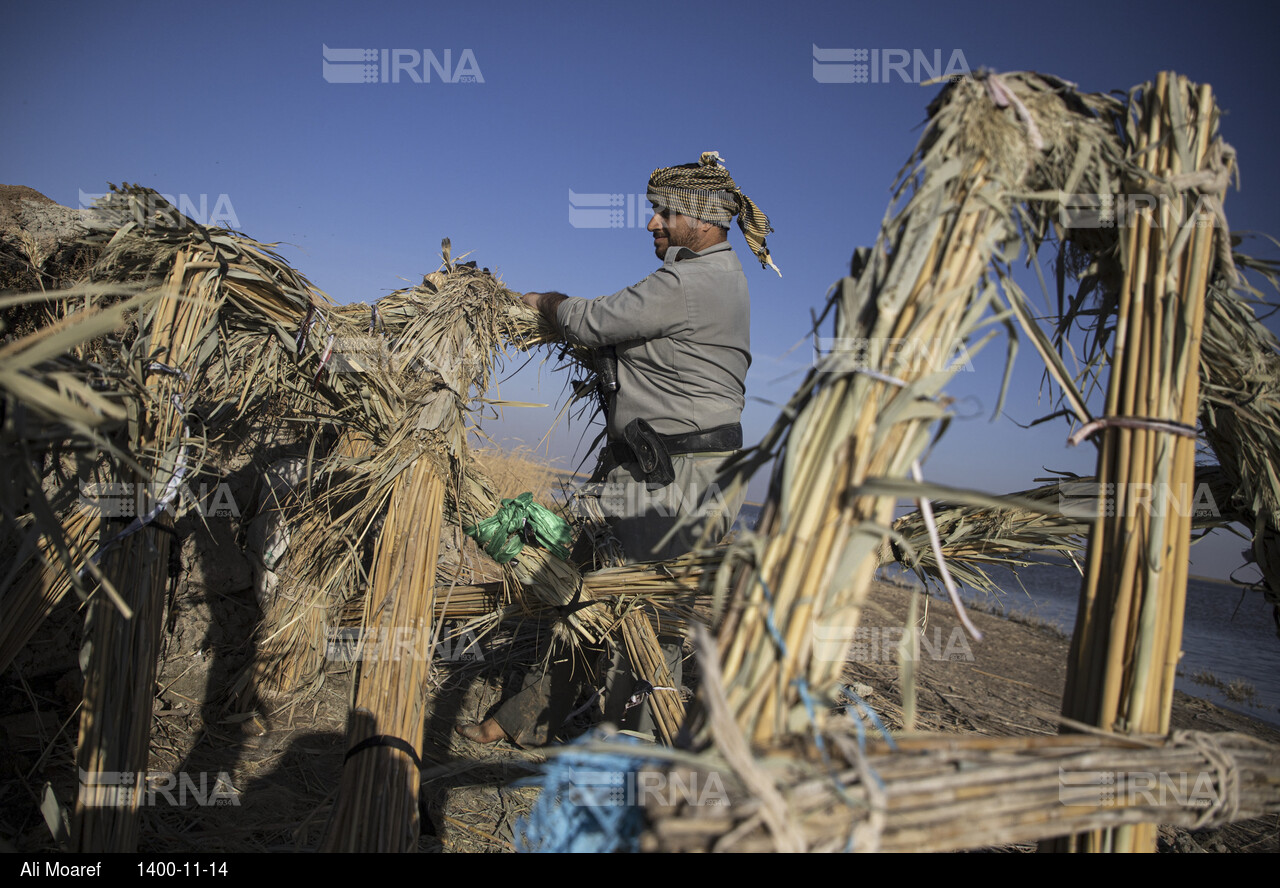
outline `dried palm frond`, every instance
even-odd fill
[[[1218,502],[1229,503],[1252,533],[1252,554],[1264,577],[1263,587],[1268,601],[1280,612],[1280,476],[1275,469],[1280,460],[1280,345],[1273,334],[1257,320],[1245,278],[1241,274],[1238,287],[1227,289],[1221,279],[1212,283],[1207,291],[1200,357],[1201,399],[1199,418],[1204,433],[1230,484],[1230,495]],[[1276,268],[1237,255],[1240,268],[1266,272],[1274,285],[1279,278]]]

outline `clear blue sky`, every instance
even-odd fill
[[[232,213],[240,229],[260,240],[282,242],[285,257],[339,302],[371,301],[437,267],[441,236],[499,274],[511,288],[593,296],[612,292],[643,278],[657,264],[642,223],[625,214],[620,228],[580,227],[571,222],[569,195],[621,194],[640,194],[653,167],[695,161],[702,150],[719,150],[740,187],[772,218],[771,250],[784,278],[758,268],[736,230],[731,235],[753,289],[753,364],[744,424],[748,441],[758,440],[809,366],[805,332],[829,285],[845,273],[852,248],[873,242],[889,197],[889,186],[915,144],[933,88],[909,83],[819,83],[813,75],[813,47],[940,51],[944,64],[959,51],[968,67],[1052,72],[1092,90],[1126,89],[1168,68],[1213,85],[1226,116],[1221,129],[1239,153],[1244,188],[1225,203],[1232,227],[1280,234],[1280,174],[1274,161],[1280,99],[1272,83],[1277,11],[1265,3],[983,3],[467,3],[232,2],[212,4],[51,2],[10,7],[0,42],[0,87],[7,126],[0,144],[0,182],[31,186],[66,206],[124,180],[148,185],[214,215]],[[1024,433],[1006,419],[990,423],[1004,348],[996,341],[952,387],[963,415],[924,467],[929,478],[998,492],[1029,486],[1044,467],[1092,472],[1092,450],[1069,451],[1061,422]],[[323,48],[374,49],[411,66],[419,81],[343,83],[360,65],[337,51],[325,76]],[[1040,367],[1024,349],[1008,413],[1024,424],[1049,410],[1036,402]],[[504,383],[501,395],[514,400],[558,401],[564,379],[533,367]],[[485,427],[494,438],[536,440],[550,423],[550,412],[510,411]],[[1232,541],[1192,570],[1223,575],[1241,545]],[[586,445],[577,427],[558,434],[549,449],[566,460]],[[441,70],[474,78],[473,82],[442,82]]]

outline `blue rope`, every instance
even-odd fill
[[[830,760],[826,748],[825,741],[817,727],[816,710],[812,700],[806,680],[802,677],[793,680],[793,684],[797,689],[811,722],[815,741],[824,761],[830,771]]]
[[[773,596],[763,576],[757,576],[757,580],[765,596],[768,607],[765,614],[766,626],[781,658],[785,659],[787,655],[787,649],[783,638],[777,626],[773,610]]]
[[[821,755],[823,762],[837,794],[845,804],[854,807],[857,803],[847,795],[832,764],[825,740],[818,726],[815,706],[806,679],[802,676],[795,679],[792,683],[796,688],[809,718],[815,743]],[[773,610],[773,597],[769,588],[763,577],[758,576],[757,579],[765,596],[768,606],[765,617],[766,624],[780,657],[785,658],[787,654],[787,648],[780,632],[777,627]],[[858,724],[860,748],[865,748],[862,739],[862,727]],[[879,777],[872,772],[878,782]]]
[[[863,723],[863,717],[867,718],[882,735],[892,750],[897,751],[896,743],[873,708],[848,686],[843,686],[843,692],[853,701],[843,708],[853,722],[857,733],[859,750],[865,755],[866,751],[866,732]],[[883,792],[886,787],[884,781],[868,761],[864,761],[866,771]],[[846,853],[854,850],[854,832],[852,827],[845,848]],[[856,707],[857,712],[851,711],[851,707]]]
[[[520,781],[517,785],[538,785],[543,789],[529,814],[517,822],[514,833],[516,851],[539,853],[637,853],[644,822],[643,809],[635,800],[635,774],[654,759],[620,750],[616,753],[590,752],[565,752],[549,759],[538,776]],[[613,744],[641,746],[640,741],[626,735],[613,735],[607,738]],[[605,739],[599,732],[581,737],[574,745]]]
[[[850,705],[857,707],[858,711],[857,716],[849,710],[849,704],[844,707],[845,711],[853,718],[857,727],[859,738],[859,747],[865,754],[865,736],[861,722],[861,716],[864,715],[881,734],[892,750],[897,751],[896,743],[891,735],[873,708],[854,692],[851,687],[845,686],[842,691],[853,701]]]

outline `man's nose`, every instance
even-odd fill
[[[651,217],[645,229],[651,232],[655,232],[662,229],[662,225],[660,217],[656,212]]]

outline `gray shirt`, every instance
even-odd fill
[[[684,247],[668,247],[663,266],[640,282],[611,295],[591,299],[568,297],[557,307],[557,319],[568,342],[588,347],[616,346],[619,386],[608,424],[609,438],[621,438],[623,428],[636,417],[646,419],[659,434],[682,434],[740,421],[745,399],[745,377],[750,361],[749,341],[750,311],[747,283],[740,264],[728,241],[697,252]]]

